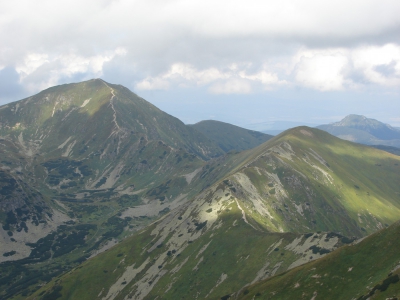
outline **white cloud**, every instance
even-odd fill
[[[359,88],[372,84],[389,87],[400,87],[400,46],[393,44],[388,44],[381,46],[361,46],[354,49],[339,48],[327,49],[302,49],[293,58],[294,63],[292,71],[298,84],[315,89],[323,91]]]
[[[287,82],[279,80],[277,75],[263,70],[257,73],[249,74],[246,68],[252,64],[244,64],[240,67],[236,64],[232,64],[221,70],[214,68],[199,70],[189,64],[177,63],[172,65],[168,71],[153,77],[148,77],[136,84],[136,88],[140,90],[163,89],[168,89],[173,85],[184,87],[191,86],[202,86],[211,85],[208,90],[213,93],[220,94],[249,93],[253,90],[252,85],[261,83],[266,88],[270,88],[276,85],[284,84]]]
[[[120,47],[112,51],[108,51],[100,55],[97,55],[86,57],[73,53],[62,54],[52,57],[44,53],[30,53],[24,58],[23,63],[18,64],[15,69],[19,73],[20,79],[20,83],[26,84],[26,88],[32,92],[36,92],[38,89],[44,89],[57,84],[60,78],[65,77],[72,77],[77,74],[86,74],[86,78],[98,77],[102,75],[103,67],[105,63],[110,61],[117,56],[122,56],[127,53],[125,49]]]
[[[177,63],[172,65],[170,69],[167,73],[163,75],[163,78],[168,79],[175,80],[173,79],[180,80],[184,80],[192,82],[198,85],[202,85],[207,84],[213,81],[220,79],[228,78],[230,74],[225,74],[217,69],[215,68],[211,68],[203,70],[198,70],[192,66],[188,64],[181,63]]]
[[[200,86],[208,86],[208,90],[213,93],[248,93],[256,91],[261,87],[268,90],[278,87],[298,85],[321,91],[329,91],[349,89],[359,89],[372,84],[387,87],[400,87],[400,46],[393,44],[388,44],[381,46],[361,46],[353,49],[342,47],[338,48],[310,49],[303,48],[291,56],[286,58],[287,64],[264,64],[257,70],[252,62],[233,63],[227,66],[215,67],[204,69],[199,69],[187,63],[175,63],[166,71],[154,76],[150,76],[138,82],[135,87],[140,90],[163,89],[169,89],[175,87]]]
[[[19,63],[16,67],[16,71],[19,73],[20,77],[21,80],[36,70],[41,66],[44,64],[49,62],[48,57],[48,55],[44,53],[30,53],[24,58],[23,63]]]
[[[385,86],[400,86],[400,46],[392,44],[387,44],[382,47],[372,46],[364,47],[354,50],[351,55],[354,67],[365,75],[366,79],[373,83]]]
[[[179,86],[188,86],[186,85],[202,86],[207,84],[216,80],[228,78],[230,74],[225,74],[215,68],[211,68],[203,70],[198,70],[189,64],[181,63],[176,63],[171,66],[167,72],[154,76],[150,76],[141,81],[136,84],[136,88],[140,90],[161,89],[169,89],[172,83],[173,83]]]
[[[166,80],[159,78],[153,78],[149,77],[141,81],[136,84],[136,88],[140,90],[168,90],[170,86],[169,82]]]
[[[249,75],[245,72],[243,71],[238,74],[242,78],[248,79],[254,81],[258,81],[262,83],[265,87],[265,88],[269,88],[275,85],[281,85],[286,84],[288,83],[284,80],[279,80],[277,74],[269,72],[267,72],[263,70],[257,73]]]
[[[348,63],[347,54],[342,50],[323,50],[321,51],[304,51],[299,55],[299,61],[296,65],[295,74],[295,79],[302,85],[323,91],[332,90],[338,90],[342,89],[345,80],[343,72]]]
[[[212,84],[214,85],[210,86],[209,91],[214,94],[248,94],[252,92],[252,88],[250,82],[246,80],[240,79],[231,79],[224,82]]]

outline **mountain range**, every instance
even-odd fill
[[[370,145],[377,145],[390,146],[400,148],[400,130],[391,126],[378,121],[377,120],[368,118],[364,116],[351,114],[340,121],[327,125],[321,125],[316,127],[320,129],[324,130],[335,136],[358,143]]]
[[[54,87],[26,99],[0,107],[0,223],[1,258],[0,271],[0,299],[232,299],[252,296],[268,299],[269,283],[309,267],[327,261],[348,268],[342,261],[329,258],[343,256],[347,248],[367,253],[381,235],[395,237],[400,217],[400,157],[380,150],[337,138],[322,130],[303,126],[288,130],[275,137],[216,121],[204,121],[190,126],[163,112],[122,86],[95,79],[85,82]],[[370,267],[378,275],[372,280],[372,284],[386,284],[383,273],[392,270],[394,281],[397,269],[391,265],[400,258],[394,251],[395,245],[381,249],[380,256],[388,255],[392,260]],[[353,295],[367,296],[374,287],[366,285],[364,278]],[[290,288],[292,294],[276,293],[273,298],[286,299],[298,294]],[[299,281],[301,293],[308,293],[315,288]],[[396,291],[397,283],[391,281],[389,292]],[[373,296],[384,291],[375,288]],[[342,276],[338,269],[336,276]]]

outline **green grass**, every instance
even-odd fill
[[[322,299],[357,299],[362,296],[367,296],[376,285],[382,284],[384,280],[393,275],[400,275],[400,268],[393,272],[391,271],[400,264],[400,258],[399,254],[400,244],[398,237],[400,233],[400,223],[395,224],[370,236],[354,246],[345,246],[320,259],[271,278],[249,287],[247,295],[241,294],[239,299],[309,299],[316,295]],[[370,299],[384,299],[400,295],[400,282],[390,284],[386,291],[376,291]]]
[[[256,189],[259,198],[264,199],[264,203],[275,218],[281,220],[280,226],[288,231],[302,232],[307,231],[330,230],[339,231],[346,235],[362,236],[372,233],[386,224],[390,224],[400,218],[400,186],[399,157],[382,151],[338,139],[322,131],[305,127],[300,127],[287,132],[250,151],[252,155],[242,163],[241,172],[247,175]],[[293,152],[290,160],[275,152],[280,150],[270,151],[271,147],[281,146],[284,142],[289,143]],[[287,197],[280,195],[278,190],[272,185],[267,173],[272,173],[277,175],[284,188]],[[303,206],[304,217],[300,216],[296,210],[295,204]],[[315,158],[316,153],[323,158],[327,163],[322,163]],[[240,200],[250,202],[249,196],[241,195]],[[328,174],[328,178],[313,166],[315,166]],[[302,134],[301,130],[310,132],[312,136]],[[262,218],[253,216],[263,224]],[[304,209],[306,202],[309,209]],[[271,230],[277,230],[270,226]]]

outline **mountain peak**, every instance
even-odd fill
[[[118,138],[119,142],[129,141],[128,136],[135,140],[144,137],[148,140],[161,140],[166,144],[174,148],[183,148],[205,159],[221,155],[223,151],[214,143],[207,139],[204,135],[185,125],[178,119],[167,114],[121,85],[115,85],[98,78],[78,83],[65,84],[47,89],[35,95],[3,107],[0,113],[0,134],[18,140],[19,135],[26,141],[39,143],[41,148],[50,142],[49,151],[64,143],[66,139],[76,140],[75,148],[80,143],[86,144],[94,138],[99,140],[101,132],[102,139],[106,140],[111,137]],[[184,136],[190,137],[184,140]]]
[[[377,120],[366,117],[362,115],[351,114],[347,116],[340,121],[327,125],[321,125],[316,128],[324,130],[340,138],[363,144],[374,145],[382,145],[399,147],[400,143],[400,131],[387,124],[381,122]]]
[[[356,127],[365,126],[380,127],[385,126],[385,127],[389,126],[385,124],[374,119],[368,118],[362,115],[350,114],[341,120],[341,121],[334,123],[334,126],[348,126],[356,128]]]

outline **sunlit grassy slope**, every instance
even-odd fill
[[[398,222],[385,229],[381,230],[366,238],[356,245],[342,247],[320,259],[248,287],[243,291],[238,293],[238,299],[312,299],[356,299],[362,300],[369,299],[397,299],[400,295],[400,256],[399,252],[400,246],[400,223]]]
[[[243,204],[243,209],[261,225],[271,231],[279,231],[302,232],[324,230],[334,230],[349,236],[364,236],[392,223],[400,218],[400,157],[382,151],[338,139],[322,131],[305,127],[299,127],[288,131],[272,139],[266,143],[250,151],[251,155],[229,176],[223,181]]]

